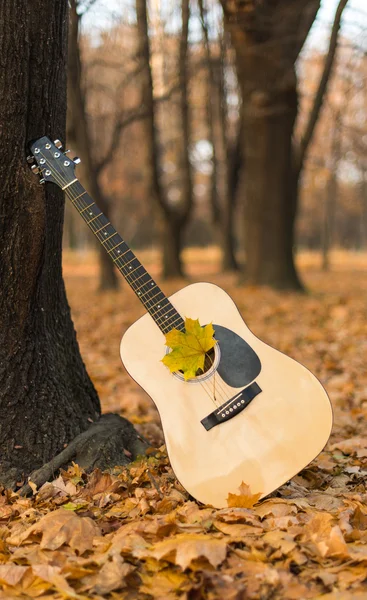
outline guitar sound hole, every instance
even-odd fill
[[[196,377],[203,375],[211,369],[214,363],[215,355],[214,349],[211,349],[210,351],[206,353],[204,364],[204,369],[198,369],[196,372]],[[179,373],[183,373],[183,371],[179,369]]]
[[[204,369],[199,369],[196,373],[195,377],[186,381],[188,383],[200,383],[207,379],[211,377],[217,369],[220,361],[220,348],[218,342],[214,348],[209,351],[206,355],[204,365]],[[180,370],[172,374],[174,376],[184,382],[184,377],[182,371]],[[168,347],[165,352],[169,352]]]

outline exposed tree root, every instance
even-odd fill
[[[56,472],[62,467],[64,468],[73,461],[87,472],[97,468],[104,470],[117,466],[126,465],[140,455],[144,455],[149,445],[138,433],[130,422],[116,414],[109,413],[103,415],[85,431],[77,436],[65,449],[42,467],[31,474],[29,480],[39,488],[42,484],[55,477]],[[19,493],[24,496],[31,494],[33,490],[28,483],[20,489]]]

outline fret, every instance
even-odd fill
[[[104,214],[102,213],[98,213],[100,214],[93,217],[93,218],[88,221],[87,222],[88,225],[94,221],[94,220],[98,218],[102,215]]]
[[[150,296],[150,300],[152,300],[161,294],[164,296],[162,291],[160,290],[159,289],[158,293],[151,297]],[[142,299],[146,294],[150,292],[150,290],[146,292],[145,293],[145,294],[140,295],[139,298]]]
[[[169,311],[165,313],[165,318],[168,318],[168,314],[171,312],[176,310],[173,306],[168,310]]]
[[[168,325],[168,327],[166,331],[163,330],[163,333],[168,333],[166,332],[170,331],[175,328],[178,329],[178,327],[175,327],[175,323],[181,321],[183,326],[184,324],[184,322],[181,316],[179,314],[178,316],[175,321],[174,321]]]
[[[135,261],[137,262],[139,266],[142,266],[140,262],[138,260],[136,256],[135,255],[132,259],[127,262],[126,261],[122,264],[126,267],[127,266],[131,263]],[[119,259],[121,259],[124,255],[128,253],[130,251],[127,251],[119,256]]]
[[[125,242],[123,241],[120,242],[115,246],[111,249],[106,251],[109,253],[109,254],[122,244]],[[116,259],[117,260],[119,260],[117,259],[121,257],[120,256]],[[120,255],[123,256],[123,255],[124,254]]]
[[[144,294],[142,294],[141,293],[140,298],[143,298],[145,295],[154,291],[154,288],[157,288],[163,295],[165,297],[163,293],[157,285],[153,281],[154,285],[150,286],[148,290],[144,291]],[[145,283],[137,288],[137,293],[140,294],[140,290],[144,288],[143,287],[149,283],[149,281]]]
[[[131,268],[133,267],[129,267],[129,270],[128,275],[130,275],[134,273],[136,271],[142,266],[140,265],[134,269]],[[126,266],[128,265],[123,265]],[[132,262],[131,260],[130,262]]]
[[[161,294],[162,294],[163,298],[157,302],[160,302],[158,310],[155,312],[158,312],[164,308],[163,305],[163,300],[165,297],[161,291],[160,289],[159,292],[153,296],[151,298],[151,296],[142,300],[143,303],[152,302],[154,299],[155,298]],[[158,305],[156,303],[151,306],[152,310],[153,309]],[[142,296],[140,296],[140,299],[142,299]]]
[[[132,283],[134,283],[146,275],[148,275],[149,279],[151,279],[148,273],[146,272],[143,273],[143,274],[136,278],[132,280]],[[145,282],[142,284],[145,285],[149,283],[149,281]],[[130,275],[130,273],[128,273],[127,272],[126,277]],[[137,288],[140,289],[142,288]]]
[[[96,234],[98,233],[108,225],[111,223],[107,222],[109,223],[105,224],[99,229],[93,232]]]
[[[82,213],[89,208],[94,204],[96,203],[93,202],[90,204],[82,210],[81,209],[80,214]]]
[[[180,328],[185,324],[182,318],[148,273],[125,241],[120,236],[77,179],[65,188],[65,193],[69,198],[84,220],[108,253],[119,270],[162,332],[166,333],[172,329],[175,323],[180,323]],[[113,238],[113,247],[109,248],[107,243]],[[89,210],[90,214],[85,213]]]
[[[87,193],[85,190],[80,194],[80,195],[73,199],[72,200],[73,205],[77,200]]]
[[[112,235],[107,238],[106,238],[102,241],[100,242],[103,244],[113,237],[114,236],[119,234],[116,232],[115,231]]]

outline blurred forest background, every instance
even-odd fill
[[[175,277],[186,273],[181,251],[188,246],[221,248],[221,269],[236,270],[251,283],[298,289],[301,285],[293,260],[294,251],[317,251],[322,269],[330,269],[330,248],[362,252],[367,248],[367,9],[360,0],[324,0],[318,12],[318,2],[295,2],[275,11],[256,1],[182,0],[181,4],[152,0],[147,7],[145,0],[104,2],[100,0],[71,0],[72,21],[69,47],[68,144],[82,156],[79,177],[111,221],[134,248],[159,250],[162,276]],[[65,248],[84,252],[94,247],[94,239],[73,208],[67,204],[64,240]],[[118,283],[112,264],[101,248],[101,288],[114,288]]]

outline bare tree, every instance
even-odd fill
[[[79,0],[70,0],[70,23],[68,65],[68,140],[79,152],[83,161],[83,173],[88,187],[95,200],[108,218],[110,211],[110,206],[100,184],[93,151],[92,138],[89,128],[86,113],[86,104],[85,91],[82,84],[82,65],[80,53],[80,23],[83,10],[79,15],[78,10]],[[117,289],[118,281],[113,264],[100,245],[98,248],[100,260],[100,290]],[[88,6],[82,5],[85,13],[90,6],[90,2]]]
[[[330,267],[330,250],[333,244],[335,225],[335,214],[337,202],[338,188],[338,168],[341,157],[341,111],[339,108],[333,120],[334,124],[332,132],[330,164],[330,172],[328,182],[326,188],[326,194],[324,202],[323,228],[322,239],[322,269],[327,272]]]
[[[207,107],[208,137],[212,147],[212,165],[210,199],[213,222],[216,228],[222,248],[222,267],[225,271],[238,269],[234,248],[233,218],[236,193],[236,169],[237,163],[235,154],[238,149],[237,140],[231,140],[228,135],[228,128],[226,104],[227,91],[225,84],[225,46],[222,38],[221,42],[220,55],[216,60],[212,55],[206,9],[203,0],[199,0],[200,19],[203,33],[204,45],[208,69],[208,90]],[[220,164],[219,156],[222,156],[222,164]]]
[[[320,6],[320,0],[301,0],[291,3],[287,0],[265,1],[261,3],[250,0],[222,0],[225,18],[225,26],[230,33],[237,57],[237,72],[242,94],[243,108],[243,158],[248,176],[243,178],[242,192],[244,207],[244,235],[246,255],[246,280],[253,284],[263,284],[281,288],[302,288],[294,263],[294,226],[297,209],[299,183],[305,159],[325,95],[336,51],[341,17],[348,0],[340,0],[333,24],[325,65],[308,123],[300,143],[296,144],[293,138],[298,109],[297,77],[295,70],[295,64]]]
[[[182,0],[182,31],[180,41],[179,64],[179,80],[180,110],[182,130],[181,142],[179,154],[182,179],[182,195],[181,200],[176,206],[169,202],[161,181],[160,172],[160,150],[156,112],[156,102],[153,91],[153,80],[151,66],[151,54],[148,27],[146,0],[136,0],[137,25],[140,49],[139,54],[142,67],[141,79],[142,85],[143,104],[147,113],[147,117],[145,121],[145,141],[147,153],[148,174],[154,202],[159,211],[162,222],[163,234],[163,274],[166,278],[182,276],[183,272],[181,256],[184,230],[187,224],[193,205],[192,180],[192,169],[189,158],[190,140],[190,120],[187,88],[188,84],[187,59],[188,40],[189,6],[188,0]]]

